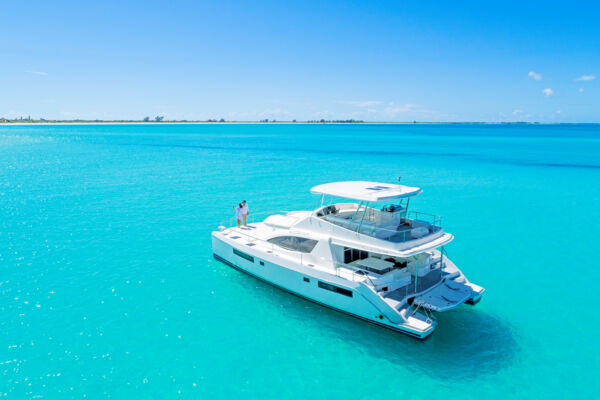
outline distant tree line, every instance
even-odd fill
[[[41,118],[37,119],[32,119],[30,115],[25,118],[21,116],[18,118],[8,118],[0,117],[0,122],[4,123],[19,122],[29,122],[33,123],[38,122],[103,122],[138,122],[141,120],[101,120],[97,119],[93,120],[76,119],[70,120],[48,119]],[[314,123],[363,123],[363,120],[348,119],[346,120],[328,120],[322,119],[320,120],[299,121],[301,122]],[[149,116],[143,117],[142,122],[188,122],[187,120],[165,120],[164,116],[157,115],[153,119]],[[198,122],[221,123],[228,122],[223,118],[218,119],[196,120],[189,121],[190,122]],[[271,120],[267,118],[258,121],[262,123],[274,123],[279,122],[275,119]],[[297,123],[296,119],[289,121],[279,121],[282,122],[286,122]]]
[[[97,119],[93,120],[77,119],[67,120],[38,118],[40,119],[33,119],[29,116],[25,117],[16,118],[12,118],[0,117],[0,123],[87,123],[91,122],[104,123],[139,123],[140,119],[118,120],[101,120]],[[227,122],[224,118],[203,120],[165,120],[165,116],[156,116],[153,120],[148,116],[143,118],[143,122],[193,122],[223,123]],[[348,119],[344,120],[329,120],[322,119],[318,120],[299,121],[299,123],[364,123],[363,120]],[[493,123],[491,124],[521,124],[525,125],[534,124],[540,124],[540,122],[512,121]],[[484,121],[480,122],[445,122],[449,124],[490,124]],[[274,123],[278,122],[277,120],[261,119],[259,123]],[[297,123],[295,119],[291,121],[278,121],[285,123]],[[413,121],[409,123],[429,123],[427,122],[421,122]],[[232,121],[242,123],[251,121]]]
[[[328,120],[323,119],[319,120],[310,120],[306,122],[311,123],[364,123],[364,121],[362,120],[346,119],[348,120]]]
[[[218,120],[216,119],[209,119],[203,122],[226,122],[225,119],[222,118]],[[161,122],[164,120],[164,116],[156,116],[154,119],[155,122]],[[150,122],[150,120],[151,120],[149,116],[147,116],[142,120],[145,122]],[[188,122],[188,120],[174,120],[170,122]],[[200,122],[202,121],[198,121],[196,122]]]
[[[156,116],[154,119],[155,122],[162,122],[164,120],[164,116]],[[143,120],[144,122],[148,122],[150,121],[150,117],[148,116],[146,116]]]

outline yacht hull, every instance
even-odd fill
[[[377,307],[377,300],[365,292],[365,287],[357,282],[349,282],[322,272],[300,264],[279,265],[276,261],[283,262],[277,256],[256,250],[249,246],[236,243],[231,243],[231,239],[214,232],[212,237],[213,255],[215,259],[231,267],[297,296],[323,306],[394,331],[422,340],[429,336],[434,330],[436,325],[435,321],[418,320],[418,315],[412,317],[417,326],[410,326],[404,322],[395,322],[389,319],[399,315],[397,311],[387,306]],[[335,287],[337,292],[331,290],[331,286]]]

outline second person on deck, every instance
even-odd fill
[[[247,226],[247,219],[249,212],[249,208],[247,203],[244,199],[241,205],[242,205],[242,209],[243,225],[246,226]]]

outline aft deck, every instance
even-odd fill
[[[383,296],[388,303],[395,307],[408,297],[416,295],[424,292],[440,283],[444,273],[438,268],[423,276],[415,278],[414,274],[411,277],[411,281],[406,285],[388,293]]]

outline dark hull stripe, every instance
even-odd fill
[[[394,331],[399,332],[418,339],[423,340],[430,336],[430,334],[424,337],[418,335],[409,331],[383,324],[363,317],[341,309],[336,308],[313,299],[305,296],[281,286],[276,284],[257,275],[234,264],[214,253],[213,254],[214,258],[223,263],[237,270],[245,273],[255,278],[271,285],[281,290],[292,294],[296,296],[322,306],[357,318]]]

